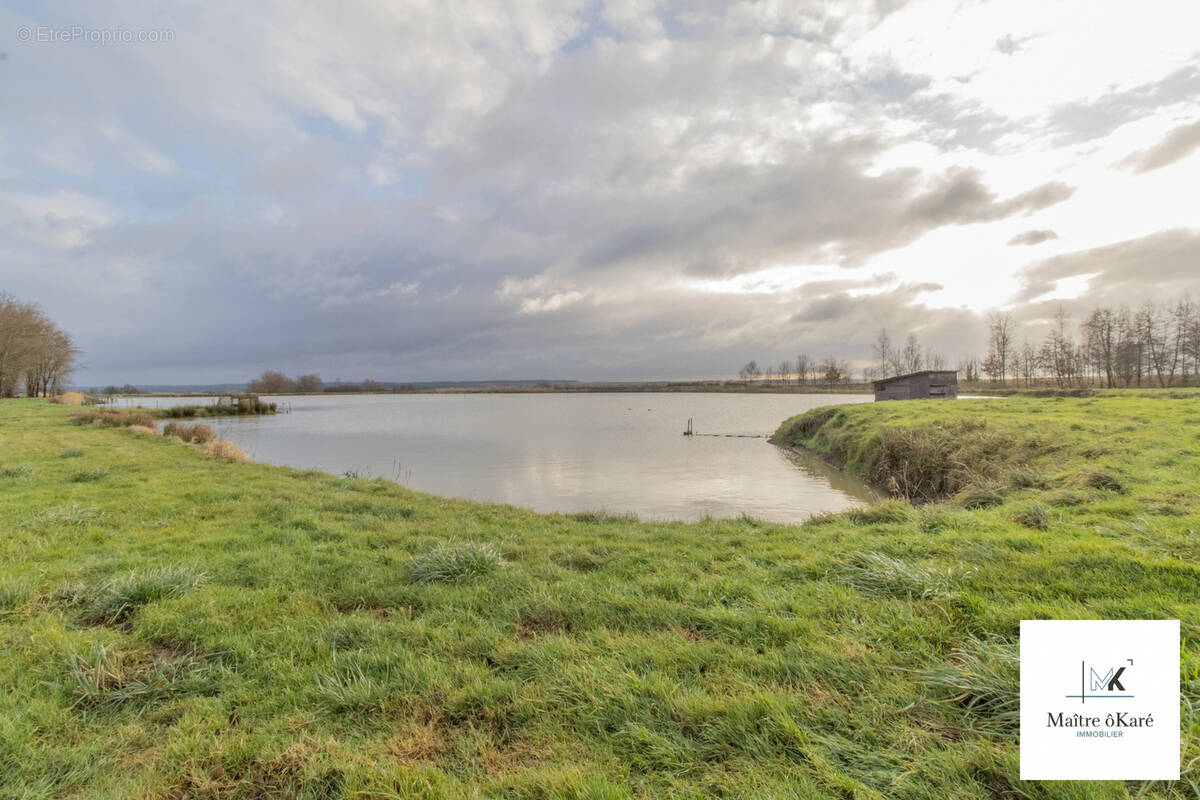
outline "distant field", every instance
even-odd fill
[[[180,441],[68,421],[72,410],[36,400],[0,402],[0,798],[448,798],[469,797],[605,798],[1195,798],[1200,791],[1200,588],[1200,401],[1165,397],[1018,398],[972,402],[908,402],[824,408],[783,423],[777,442],[806,446],[920,504],[895,500],[789,527],[745,519],[656,525],[602,514],[550,515],[418,494],[393,484],[211,458]],[[1015,638],[1020,618],[1181,618],[1183,631],[1184,781],[1148,784],[1017,781]]]

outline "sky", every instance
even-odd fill
[[[983,349],[985,315],[1012,312],[1023,336],[1040,337],[1060,303],[1078,322],[1093,305],[1169,300],[1200,285],[1200,2],[901,2],[444,2],[28,2],[9,0],[0,11],[0,290],[39,304],[74,336],[84,353],[78,384],[242,382],[268,368],[344,380],[631,379],[730,377],[750,358],[772,364],[800,353],[866,364],[879,328],[900,340],[910,332],[953,362]]]

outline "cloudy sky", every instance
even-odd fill
[[[749,357],[775,362],[802,352],[865,361],[878,328],[917,335],[955,359],[981,346],[980,314],[1008,308],[1033,337],[1058,302],[1078,316],[1093,304],[1172,297],[1200,286],[1200,2],[1018,2],[554,2],[456,3],[439,0],[219,3],[9,1],[0,20],[0,289],[40,304],[74,334],[86,353],[79,383],[236,381],[271,367],[341,379],[629,378],[729,376]]]

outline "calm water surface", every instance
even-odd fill
[[[590,393],[554,394],[325,395],[271,398],[291,412],[269,417],[205,419],[222,437],[236,442],[254,461],[391,479],[417,490],[472,500],[507,503],[543,511],[603,511],[635,514],[644,519],[691,520],[747,514],[772,521],[800,522],[815,513],[842,510],[876,498],[866,485],[830,468],[818,460],[785,451],[759,439],[724,435],[769,435],[786,418],[817,406],[871,401],[869,395],[830,395]],[[686,437],[681,434],[690,416],[698,433],[723,435]]]

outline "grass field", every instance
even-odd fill
[[[421,495],[397,485],[211,458],[181,441],[69,421],[71,410],[38,401],[0,401],[0,798],[458,798],[1099,798],[1200,796],[1200,519],[1200,404],[1196,400],[1105,397],[894,403],[819,410],[784,424],[776,441],[808,446],[921,504],[893,501],[791,527],[742,519],[659,525],[600,514],[550,515]],[[1018,781],[1015,638],[1021,618],[1181,618],[1183,627],[1184,781],[1148,784]]]

